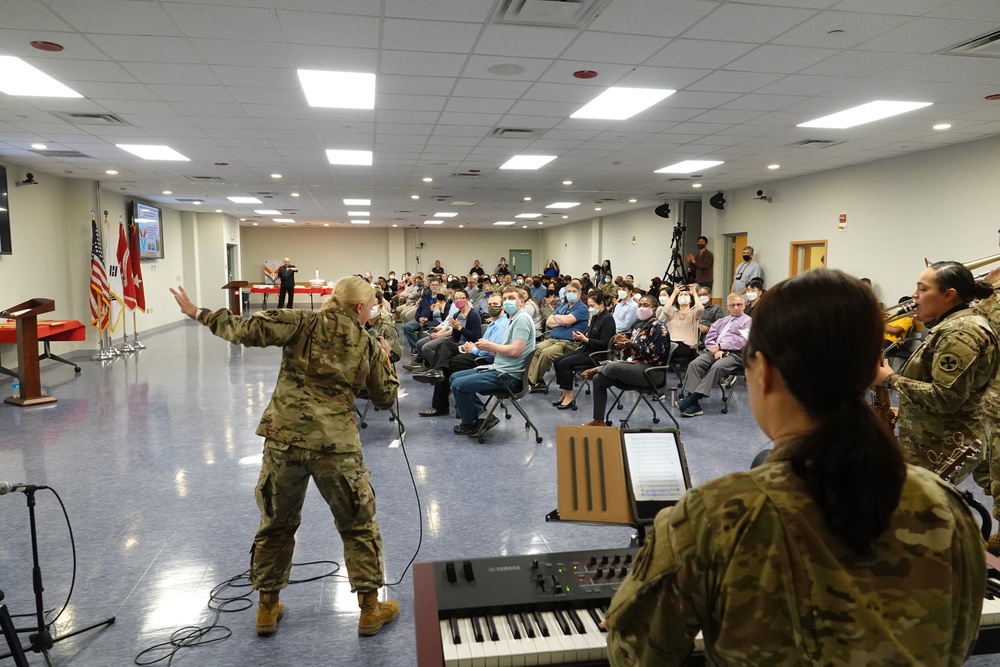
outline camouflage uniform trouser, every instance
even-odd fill
[[[301,520],[301,511],[310,478],[314,481],[324,499],[329,505],[344,546],[344,559],[352,591],[365,592],[376,590],[384,585],[381,536],[374,517],[376,509],[374,492],[369,482],[370,476],[360,451],[346,453],[322,452],[294,447],[283,450],[270,446],[273,441],[265,440],[262,465],[256,492],[256,500],[262,517],[251,550],[250,579],[255,589],[263,591],[277,591],[287,586],[295,543],[295,534]]]

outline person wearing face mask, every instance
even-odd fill
[[[693,282],[711,289],[713,285],[714,277],[714,257],[712,253],[707,250],[708,239],[704,236],[699,236],[697,240],[698,255],[687,254],[686,259],[688,262],[688,273],[693,275]]]
[[[606,352],[615,331],[614,319],[607,308],[607,299],[602,293],[595,291],[588,296],[588,306],[590,321],[586,333],[574,332],[574,340],[582,345],[579,349],[555,360],[553,365],[558,385],[562,391],[559,399],[552,404],[561,410],[576,409],[573,394],[574,373],[597,366],[591,355],[596,352]]]
[[[602,276],[598,285],[598,287],[603,294],[608,297],[613,302],[616,296],[617,286],[613,281],[613,277],[609,275],[610,276]]]
[[[760,278],[753,278],[748,284],[744,296],[746,302],[745,313],[751,316],[753,309],[758,302],[760,297],[767,291],[763,289],[763,280]]]
[[[429,337],[421,338],[417,343],[417,353],[414,358],[414,363],[404,366],[407,370],[424,372],[428,366],[432,368],[436,365],[439,352],[444,344],[451,339],[456,345],[466,342],[475,342],[482,336],[482,328],[479,312],[473,308],[464,289],[456,287],[451,291],[453,299],[447,312],[440,324],[432,330]]]
[[[530,294],[531,298],[536,304],[541,305],[547,294],[547,286],[540,277],[537,276],[533,278],[530,290]]]
[[[608,390],[612,386],[648,387],[645,371],[648,366],[664,366],[669,356],[670,337],[665,325],[654,317],[657,301],[651,296],[643,296],[637,311],[637,320],[630,337],[618,332],[613,338],[613,344],[624,360],[611,362],[585,371],[581,374],[587,378],[592,378],[593,418],[586,426],[605,426]]]
[[[495,416],[485,422],[485,406],[477,393],[481,391],[505,389],[517,392],[522,386],[522,374],[526,372],[525,361],[535,348],[535,331],[532,319],[523,309],[528,296],[524,290],[514,287],[505,287],[503,293],[503,309],[510,320],[502,344],[480,339],[476,347],[483,352],[494,355],[494,362],[487,366],[461,371],[452,375],[449,381],[461,421],[454,429],[456,435],[475,435],[481,428],[490,429],[500,422]]]
[[[379,602],[379,591],[384,585],[382,542],[377,522],[375,497],[362,452],[354,404],[358,387],[365,387],[374,406],[387,409],[395,401],[399,383],[389,359],[389,344],[383,339],[377,341],[363,330],[378,300],[373,287],[360,276],[346,276],[337,281],[332,293],[319,311],[286,309],[262,311],[244,319],[227,310],[198,309],[182,287],[170,290],[183,314],[208,328],[213,334],[229,342],[256,347],[281,347],[282,357],[273,394],[256,431],[264,438],[262,464],[255,493],[261,520],[251,548],[250,583],[260,593],[255,628],[258,635],[273,635],[285,610],[278,593],[288,585],[295,539],[310,477],[329,506],[344,545],[343,554],[351,590],[357,592],[360,611],[358,634],[373,635],[398,616],[400,607],[396,601]]]
[[[614,308],[613,314],[616,325],[616,333],[628,334],[637,320],[637,304],[634,298],[634,286],[630,283],[624,283],[617,288],[617,304]]]
[[[727,305],[730,315],[719,320],[712,325],[705,337],[705,350],[688,365],[683,384],[683,391],[686,395],[677,403],[683,417],[696,417],[704,414],[700,405],[700,400],[709,396],[713,387],[717,385],[720,378],[733,373],[743,367],[742,351],[747,342],[752,319],[744,313],[744,301],[740,295],[730,294],[727,298]]]
[[[751,246],[746,246],[742,251],[742,257],[743,261],[736,267],[731,291],[738,294],[744,294],[750,281],[756,278],[762,279],[762,271],[760,265],[754,258],[754,248]]]
[[[394,319],[386,306],[387,302],[381,292],[376,291],[376,304],[373,308],[368,320],[365,324],[365,328],[376,340],[383,339],[388,342],[390,349],[390,361],[394,364],[400,360],[402,355],[402,350],[398,331]]]
[[[599,274],[600,279],[611,277],[613,278],[612,266],[610,260],[605,259],[600,266],[593,267],[594,272]]]
[[[565,299],[544,322],[550,336],[538,344],[528,371],[528,377],[532,392],[547,392],[547,387],[542,378],[556,359],[577,349],[581,344],[573,334],[581,333],[587,328],[589,313],[586,303],[581,297],[581,285],[574,280],[566,288]]]
[[[699,325],[700,334],[703,338],[713,323],[727,315],[721,305],[712,303],[712,291],[701,285],[697,292],[697,300],[705,308],[700,318]]]
[[[699,323],[704,307],[694,296],[697,292],[699,285],[675,286],[669,300],[668,305],[664,307],[662,320],[666,322],[671,341],[678,344],[670,361],[682,364],[689,362],[697,356],[697,348],[700,336]],[[676,302],[677,308],[673,307]]]

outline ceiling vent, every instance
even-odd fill
[[[477,204],[476,202],[456,200],[449,203],[450,206],[461,206],[468,207],[473,206]]]
[[[73,159],[84,158],[91,159],[93,157],[74,150],[32,150],[30,151],[42,156],[53,158]]]
[[[253,193],[258,196],[269,197],[274,197],[278,195],[278,193],[276,192],[255,192],[257,193]]]
[[[177,202],[189,204],[200,203],[204,203],[204,199],[192,198],[176,198]]]
[[[494,22],[502,24],[525,25],[577,29],[583,26],[609,4],[611,0],[501,0],[494,14]]]
[[[542,134],[542,130],[533,128],[505,128],[500,127],[493,129],[490,133],[490,137],[509,138],[532,139],[536,138]]]
[[[184,175],[185,178],[192,182],[199,183],[212,183],[223,184],[227,182],[223,178],[215,176],[200,176]]]
[[[963,43],[940,52],[943,55],[952,55],[987,58],[1000,58],[1000,30]]]
[[[686,183],[690,181],[690,179],[681,177],[673,177],[668,179],[667,178],[668,182],[682,182]]]
[[[843,140],[806,139],[789,145],[795,147],[799,147],[815,149],[824,148],[845,143]]]
[[[453,178],[477,178],[481,175],[479,173],[459,172],[453,172],[450,177]]]
[[[81,113],[59,112],[50,112],[55,116],[69,123],[76,125],[102,126],[117,125],[130,125],[125,121],[116,115],[105,113]]]

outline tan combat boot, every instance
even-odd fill
[[[284,605],[279,599],[279,591],[261,591],[259,597],[259,604],[256,619],[256,631],[258,635],[264,636],[273,634],[276,630],[278,622],[283,616],[284,612]]]
[[[372,636],[377,634],[384,624],[391,622],[396,619],[399,613],[399,603],[393,599],[385,602],[378,602],[378,590],[358,594],[358,600],[361,611],[358,629],[359,636]]]

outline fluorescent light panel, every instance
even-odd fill
[[[178,161],[190,161],[189,159],[175,150],[165,145],[136,145],[116,144],[117,147],[147,160]]]
[[[295,222],[295,220],[290,218],[274,218],[272,219],[276,222],[283,223],[291,223]]]
[[[668,97],[676,92],[675,90],[616,87],[610,87],[570,116],[571,118],[617,120],[624,120],[644,110]]]
[[[79,98],[83,96],[60,82],[17,57],[9,56],[0,56],[0,91],[9,95],[19,96],[58,97]]]
[[[346,206],[370,206],[372,200],[368,199],[344,199],[343,201]]]
[[[655,171],[654,173],[691,173],[719,165],[725,163],[722,161],[698,160],[688,160],[664,167]]]
[[[875,101],[797,125],[797,127],[844,129],[894,116],[931,105],[933,103],[913,102]]]
[[[361,109],[375,109],[376,74],[299,69],[298,75],[309,106],[316,107]]]
[[[542,216],[544,214],[538,213],[523,213],[515,216],[515,218],[522,219],[532,219],[537,218]]]
[[[263,202],[261,200],[255,197],[243,196],[232,196],[226,198],[231,201],[240,204],[260,204]]]
[[[498,221],[492,224],[494,224],[494,226],[512,226],[516,224],[516,222],[514,221]]]
[[[327,149],[326,154],[331,165],[347,165],[372,166],[372,151]]]
[[[546,206],[546,208],[553,209],[567,209],[575,207],[579,205],[579,202],[556,202]]]
[[[454,217],[458,215],[457,212],[436,212],[438,213],[434,213],[435,217],[443,217],[447,218]]]
[[[271,209],[261,209],[259,210],[255,210],[254,212],[260,215],[280,215],[282,211]]]
[[[517,169],[532,170],[537,169],[554,160],[558,156],[532,155],[518,155],[513,157],[498,168],[503,169]]]
[[[444,220],[426,220],[425,219],[424,224],[429,225],[439,225],[443,224]]]
[[[371,212],[367,211],[347,211],[348,216],[363,217],[369,217]]]
[[[350,222],[353,224],[366,224],[366,225],[370,223],[370,220],[364,219],[352,219]]]

